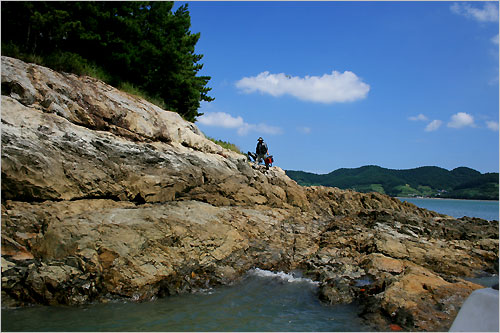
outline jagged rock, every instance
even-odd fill
[[[366,268],[368,268],[368,274],[374,276],[378,275],[378,271],[387,272],[397,274],[401,274],[404,269],[404,263],[400,260],[385,256],[379,253],[373,253],[367,256],[368,263],[364,263]]]
[[[63,73],[2,56],[2,301],[9,306],[37,303],[52,304],[79,304],[119,297],[140,301],[233,282],[251,268],[286,270],[301,268],[320,283],[320,297],[328,303],[360,301],[365,316],[384,331],[390,322],[410,330],[446,330],[466,296],[478,286],[459,279],[483,271],[498,274],[498,223],[468,218],[457,220],[378,193],[366,194],[326,187],[301,187],[276,166],[269,169],[249,163],[246,156],[229,151],[206,139],[194,124],[184,121],[178,114],[163,110],[143,100],[120,91],[96,79]]]
[[[386,289],[381,300],[381,306],[389,315],[394,322],[402,327],[409,329],[415,329],[423,331],[440,331],[447,330],[451,325],[454,318],[458,312],[459,308],[458,304],[461,304],[473,290],[483,287],[466,281],[455,283],[450,283],[422,267],[416,266],[410,264],[400,278]]]

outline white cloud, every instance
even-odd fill
[[[499,131],[499,123],[494,121],[487,121],[486,124],[489,129],[495,131]]]
[[[361,81],[353,72],[347,71],[341,73],[334,71],[330,74],[325,74],[321,77],[317,76],[293,77],[283,73],[277,74],[270,74],[267,70],[253,77],[245,77],[236,82],[236,87],[247,93],[259,92],[271,95],[277,97],[287,94],[304,101],[308,101],[324,103],[349,102],[365,98],[370,89],[369,85]]]
[[[416,116],[409,117],[409,120],[414,121],[426,121],[429,119],[425,116],[426,115],[420,114]]]
[[[237,128],[243,126],[244,122],[242,117],[239,116],[235,118],[228,114],[223,112],[215,112],[211,113],[206,113],[199,117],[198,120],[200,123],[209,126],[215,126],[227,128]]]
[[[432,132],[430,131],[435,131],[442,125],[442,121],[440,120],[434,120],[428,124],[425,129],[425,131]]]
[[[467,126],[475,127],[474,121],[474,117],[469,114],[463,112],[459,112],[459,113],[452,115],[451,120],[447,125],[448,127],[457,128],[461,128]]]
[[[271,126],[263,123],[257,124],[250,124],[245,122],[241,116],[234,117],[229,114],[222,112],[213,112],[211,113],[206,113],[198,118],[199,123],[208,126],[220,127],[227,128],[233,128],[237,129],[238,135],[243,136],[248,134],[251,132],[256,132],[258,133],[275,135],[284,133],[280,127]]]
[[[498,6],[490,2],[485,2],[482,8],[474,7],[467,3],[454,3],[450,8],[453,13],[467,17],[476,20],[480,22],[499,22],[499,11]]]

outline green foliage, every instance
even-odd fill
[[[121,82],[118,87],[121,90],[135,96],[146,100],[156,105],[161,108],[165,109],[166,107],[165,103],[164,102],[161,98],[157,97],[152,97],[147,93],[141,89],[132,84],[128,82]]]
[[[97,65],[94,63],[90,63],[86,62],[83,67],[84,67],[83,70],[82,75],[85,75],[93,77],[98,79],[104,82],[111,82],[111,75],[101,67]]]
[[[391,196],[420,196],[457,198],[498,200],[499,173],[482,174],[475,170],[463,167],[449,171],[445,169],[436,167],[423,167],[405,170],[395,170],[387,169],[376,166],[365,166],[354,169],[339,169],[328,174],[320,175],[299,171],[286,171],[287,175],[303,186],[320,185],[338,187],[344,189],[354,189],[360,192],[373,192],[385,193]]]
[[[244,155],[239,148],[239,147],[232,143],[216,139],[212,138],[207,136],[207,140],[208,139],[220,146],[224,148],[235,152],[240,154]]]
[[[82,75],[86,74],[85,70],[88,66],[87,60],[83,58],[79,55],[75,53],[69,52],[59,51],[55,51],[43,59],[43,65],[52,68],[57,71],[65,71],[73,73],[78,75]]]
[[[454,190],[445,194],[441,196],[445,198],[464,199],[489,200],[498,200],[499,186],[500,185],[491,183],[480,187],[464,189]]]
[[[2,51],[2,55],[8,55],[11,57],[17,58],[21,58],[22,56],[22,54],[18,46],[11,41],[9,42],[5,42],[4,44],[3,40],[1,46]]]
[[[201,101],[210,101],[214,99],[207,94],[211,89],[206,86],[211,77],[205,76],[196,76],[203,66],[199,62],[203,56],[195,53],[195,46],[200,37],[200,33],[192,34],[189,30],[191,24],[187,4],[172,12],[173,2],[140,1],[100,2],[2,2],[2,29],[10,33],[2,35],[2,54],[27,60],[32,54],[39,57],[36,62],[59,70],[88,75],[96,74],[107,82],[116,86],[130,84],[143,94],[162,101],[167,109],[178,112],[188,121],[195,121]]]
[[[413,188],[408,184],[404,184],[406,185],[402,185],[396,186],[394,187],[391,192],[396,193],[394,192],[398,193],[398,197],[399,196],[407,197],[416,196],[420,194],[418,190]]]
[[[499,173],[486,173],[472,179],[461,184],[457,186],[451,191],[443,195],[443,197],[452,198],[481,199],[488,200],[498,200],[499,190]]]
[[[499,174],[497,173],[487,173],[475,177],[455,187],[455,190],[465,189],[469,188],[478,187],[486,186],[485,185],[490,183],[494,183],[498,184],[499,179]]]
[[[367,193],[372,192],[376,192],[380,193],[385,194],[385,191],[382,185],[380,184],[370,184],[368,185],[358,185],[353,187],[353,190],[360,192]]]
[[[419,185],[417,188],[417,190],[420,196],[432,196],[435,194],[435,190],[434,190],[429,186],[425,186]]]

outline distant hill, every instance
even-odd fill
[[[371,165],[352,169],[342,168],[327,174],[320,175],[308,172],[287,170],[286,174],[299,184],[304,186],[319,185],[335,187],[343,189],[351,189],[361,192],[378,192],[393,196],[415,196],[469,199],[499,200],[499,173],[488,173],[482,174],[474,169],[463,167],[456,168],[450,171],[440,167],[428,166],[411,169],[401,170],[388,169]]]

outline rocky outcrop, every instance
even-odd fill
[[[460,279],[483,271],[498,274],[498,222],[464,218],[459,220],[420,208],[377,193],[365,194],[325,187],[300,187],[277,166],[268,170],[251,165],[244,156],[224,149],[205,138],[195,125],[134,96],[122,92],[96,79],[55,72],[49,69],[2,56],[2,303],[17,306],[32,303],[57,304],[79,304],[119,297],[140,301],[233,282],[252,267],[275,270],[301,269],[320,283],[320,298],[329,303],[360,301],[364,310],[361,315],[378,329],[387,330],[391,323],[409,330],[434,330],[447,329],[468,294],[481,286]]]
[[[304,269],[317,280],[322,281],[320,295],[325,302],[333,303],[359,301],[363,304],[363,317],[375,324],[376,329],[390,330],[388,324],[396,324],[406,330],[439,331],[448,330],[462,303],[472,291],[482,287],[459,278],[470,276],[481,270],[487,270],[493,274],[498,274],[498,241],[495,237],[498,227],[497,222],[488,222],[465,218],[458,220],[439,217],[423,218],[396,211],[372,211],[367,215],[365,211],[356,216],[338,217],[332,220],[320,235],[320,248],[314,255],[304,262]],[[460,232],[462,228],[468,228],[467,238]]]

